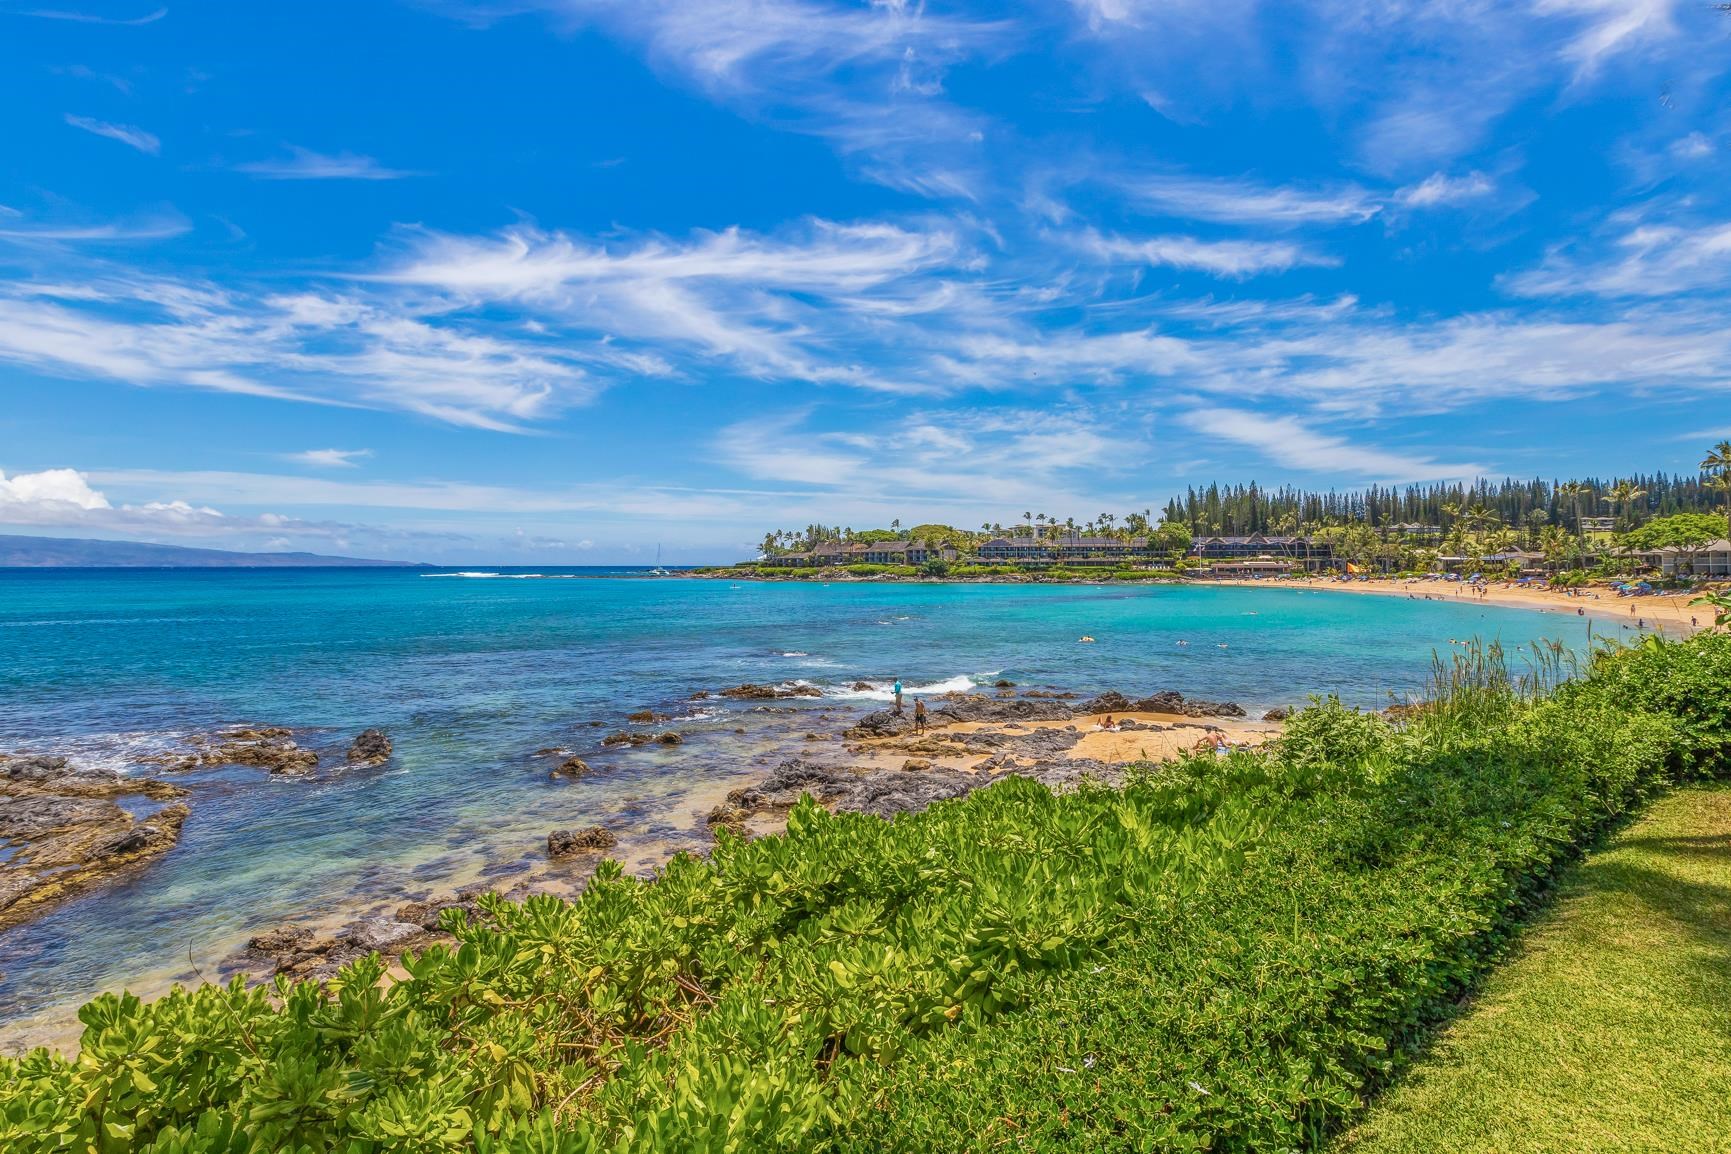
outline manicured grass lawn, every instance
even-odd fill
[[[1433,1049],[1379,1099],[1362,1123],[1335,1142],[1334,1154],[1698,1151],[1731,1151],[1731,789],[1722,786],[1679,789],[1655,802],[1646,813],[1565,875],[1551,910],[1526,935],[1516,955],[1489,977],[1473,1006],[1440,1035]]]

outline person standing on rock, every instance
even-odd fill
[[[903,686],[901,681],[898,677],[893,684],[894,706],[895,713],[899,715],[903,712]]]
[[[914,731],[918,733],[925,732],[927,725],[927,711],[924,699],[916,699],[914,710]]]

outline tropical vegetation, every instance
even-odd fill
[[[1321,701],[1296,716],[1274,747],[1143,768],[1120,787],[1087,786],[1059,795],[1020,777],[891,822],[799,805],[782,835],[746,842],[722,832],[711,858],[677,857],[651,882],[606,865],[579,900],[488,901],[480,918],[445,915],[457,943],[408,958],[394,983],[377,957],[352,964],[331,984],[206,985],[149,1002],[108,994],[85,1006],[80,1053],[0,1060],[0,1146],[10,1151],[474,1151],[489,1152],[1318,1149],[1397,1073],[1507,947],[1561,868],[1621,817],[1676,780],[1725,776],[1731,749],[1731,634],[1603,652],[1573,681],[1559,651],[1514,676],[1495,647],[1440,665],[1429,697],[1392,718]]]

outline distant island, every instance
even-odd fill
[[[0,535],[0,567],[52,568],[59,567],[124,568],[172,567],[177,568],[270,568],[363,567],[427,568],[424,563],[321,555],[304,552],[254,553],[125,541]]]

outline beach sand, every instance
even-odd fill
[[[1644,620],[1648,629],[1674,636],[1687,636],[1711,626],[1714,616],[1710,606],[1691,606],[1692,593],[1659,593],[1631,598],[1620,597],[1610,589],[1598,588],[1583,590],[1575,597],[1561,591],[1498,583],[1487,586],[1482,595],[1463,583],[1421,580],[1378,579],[1348,582],[1324,578],[1269,580],[1223,580],[1206,582],[1212,584],[1254,587],[1302,588],[1321,591],[1401,597],[1423,600],[1484,604],[1571,615],[1584,609],[1585,615],[1625,625]]]

